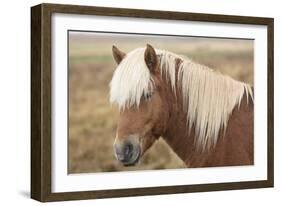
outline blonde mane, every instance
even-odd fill
[[[221,129],[225,131],[229,117],[236,106],[239,106],[245,93],[247,97],[247,103],[249,96],[253,100],[252,90],[250,85],[240,82],[214,71],[207,67],[193,62],[189,59],[167,51],[157,49],[156,52],[160,57],[160,68],[162,76],[170,82],[172,89],[175,93],[177,87],[181,90],[184,108],[186,108],[187,116],[187,122],[189,132],[194,125],[195,131],[197,148],[202,149],[209,148],[215,145]],[[144,60],[144,54],[145,48],[139,48],[128,53],[115,70],[113,77],[110,84],[110,99],[111,103],[117,103],[120,110],[134,105],[139,106],[142,95],[150,94],[153,90],[154,84],[152,78]],[[176,63],[179,59],[178,70]]]

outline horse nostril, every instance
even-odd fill
[[[114,149],[116,157],[119,161],[125,162],[130,160],[133,155],[134,151],[134,145],[132,143],[128,142],[127,143],[121,144],[116,144],[114,145]]]
[[[125,157],[130,157],[132,153],[133,149],[133,145],[131,143],[127,143],[124,147],[124,153]]]
[[[140,157],[141,153],[141,150],[140,145],[136,140],[134,141],[130,140],[127,140],[123,141],[115,142],[113,146],[114,150],[114,154],[117,160],[121,162],[124,166],[128,166],[135,165],[138,161]]]

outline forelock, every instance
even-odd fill
[[[119,107],[119,109],[123,109],[127,107],[130,107],[134,105],[139,106],[142,96],[151,93],[154,87],[153,80],[151,76],[150,72],[145,63],[144,56],[145,48],[138,48],[128,53],[118,66],[115,71],[112,79],[110,83],[110,103],[116,103]]]

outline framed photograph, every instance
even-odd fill
[[[274,172],[273,163],[274,146],[273,141],[273,38],[274,22],[272,18],[221,15],[81,6],[49,4],[41,4],[31,8],[31,172],[31,197],[41,202],[144,195],[149,195],[273,187]]]

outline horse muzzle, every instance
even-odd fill
[[[135,137],[131,137],[127,138],[123,138],[125,139],[122,141],[115,142],[113,146],[116,159],[121,162],[124,166],[132,166],[136,164],[139,160],[141,153],[141,149],[140,144]]]

